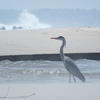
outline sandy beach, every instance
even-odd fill
[[[100,40],[100,27],[94,28],[90,27],[92,28],[57,28],[47,29],[29,30],[14,30],[0,31],[0,55],[13,55],[36,54],[54,54],[59,53],[59,48],[61,44],[61,41],[57,41],[49,39],[52,37],[57,37],[61,35],[65,37],[67,41],[66,47],[64,48],[64,52],[67,53],[93,53],[100,52],[100,44],[99,46]]]

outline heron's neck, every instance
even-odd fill
[[[66,41],[62,41],[62,44],[60,48],[60,55],[62,60],[64,60],[64,56],[63,49],[65,45]]]

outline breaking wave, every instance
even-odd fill
[[[31,13],[27,10],[23,10],[19,15],[19,16],[16,20],[15,22],[8,24],[0,24],[0,28],[3,30],[6,29],[7,30],[18,29],[16,28],[21,29],[34,29],[45,28],[49,28],[52,26],[50,25],[49,24],[40,22],[39,18],[33,14]]]

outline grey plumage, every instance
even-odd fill
[[[60,48],[60,56],[65,66],[65,67],[69,73],[69,82],[71,82],[71,78],[70,80],[72,74],[73,77],[74,79],[74,82],[76,82],[75,77],[73,76],[75,76],[81,80],[83,82],[85,82],[85,78],[77,66],[72,59],[64,55],[63,51],[64,45],[65,47],[66,42],[65,38],[62,36],[58,36],[60,37],[52,38],[50,39],[55,39],[62,40],[62,44]]]

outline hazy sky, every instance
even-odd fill
[[[20,10],[24,9],[33,10],[43,8],[50,8],[54,9],[61,8],[67,8],[78,9],[76,8],[85,9],[92,9],[94,8],[100,10],[100,0],[0,0],[0,9],[13,9]]]

